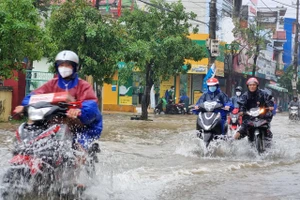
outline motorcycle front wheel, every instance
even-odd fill
[[[206,147],[207,149],[210,143],[213,138],[213,133],[204,133],[203,136],[203,141]]]
[[[258,152],[258,154],[260,154],[264,152],[265,148],[264,143],[264,139],[263,134],[260,133],[259,130],[255,130],[254,135],[255,133],[255,145]]]

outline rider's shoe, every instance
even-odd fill
[[[96,163],[100,162],[99,161],[98,157],[97,157],[96,153],[100,153],[101,151],[101,150],[98,143],[93,143],[91,147],[90,147],[88,151],[90,157],[91,156],[95,162]]]
[[[203,137],[200,131],[198,129],[196,132],[198,138],[203,139]]]

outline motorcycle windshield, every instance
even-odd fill
[[[222,104],[216,101],[206,101],[202,103],[201,103],[199,107],[201,108],[201,110],[208,112],[214,112],[212,111],[220,109],[224,106]]]
[[[220,120],[221,119],[220,114],[221,113],[205,112],[200,112],[198,116],[199,116],[198,119],[198,123],[202,129],[207,130],[205,131],[213,129]]]
[[[298,111],[298,107],[294,106],[293,107],[292,105],[291,110],[296,111]]]

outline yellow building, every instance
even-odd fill
[[[139,105],[139,92],[141,92],[140,82],[139,78],[134,76],[132,80],[126,85],[120,86],[118,83],[118,73],[116,72],[113,78],[112,84],[104,84],[102,102],[103,100],[103,110],[108,111],[114,111],[135,112],[135,107]],[[174,77],[171,77],[168,81],[164,81],[160,83],[160,97],[163,97],[167,89],[170,89],[171,86],[175,86],[175,92],[176,102],[178,102],[181,93],[185,93],[189,96],[191,104],[194,104],[202,94],[202,83],[208,69],[208,58],[205,58],[200,61],[186,60],[188,62],[192,65],[190,69],[187,74],[182,75]],[[200,45],[205,46],[206,40],[209,36],[208,34],[192,34],[188,37]],[[217,58],[215,64],[217,68],[217,77],[224,77],[224,62]],[[220,86],[224,87],[222,79],[220,81]]]

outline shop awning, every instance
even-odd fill
[[[280,92],[288,92],[288,90],[275,84],[266,84],[266,87]]]

